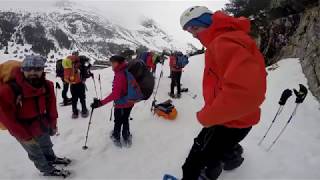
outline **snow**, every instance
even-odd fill
[[[192,94],[183,94],[182,99],[173,101],[179,113],[176,121],[167,121],[153,115],[150,111],[152,99],[140,103],[134,107],[132,114],[133,119],[130,123],[133,136],[133,146],[129,149],[120,149],[114,146],[109,138],[110,133],[113,127],[113,123],[109,121],[111,105],[95,110],[90,131],[87,151],[82,150],[89,119],[71,120],[71,107],[59,107],[59,128],[60,136],[53,137],[54,147],[56,155],[70,157],[76,162],[68,168],[75,172],[71,179],[161,179],[164,173],[170,173],[181,177],[181,167],[193,142],[193,138],[197,135],[201,128],[195,117],[195,113],[202,108],[203,102],[201,95],[201,83],[203,68],[203,60],[204,56],[200,55],[191,59],[190,64],[184,71],[182,82],[184,87],[188,87]],[[223,172],[220,179],[319,179],[320,175],[320,139],[319,104],[310,93],[298,111],[297,114],[279,141],[270,152],[265,151],[268,146],[283,127],[294,107],[294,98],[290,99],[282,114],[262,146],[256,145],[269,125],[277,109],[277,105],[281,92],[287,88],[298,88],[298,83],[306,84],[306,79],[303,74],[298,59],[287,59],[279,62],[279,68],[268,72],[268,91],[266,100],[262,107],[262,118],[260,124],[255,126],[249,135],[242,143],[245,149],[244,155],[245,159],[244,164],[239,168],[231,172]],[[30,161],[22,148],[13,137],[9,135],[7,131],[0,131],[0,160],[0,179],[43,179]],[[168,99],[167,94],[170,85],[168,65],[164,64],[164,75],[161,80],[157,100],[163,101]],[[110,92],[113,73],[110,69],[105,69],[94,72],[97,78],[101,73],[103,94],[104,97]],[[93,83],[90,78],[87,82],[88,90],[87,104],[89,105],[95,94]],[[10,57],[1,55],[0,63]],[[49,79],[56,81],[54,74],[49,74]],[[197,99],[190,98],[194,94],[198,95]],[[160,72],[161,66],[158,66],[158,78]],[[57,101],[61,101],[60,92]]]

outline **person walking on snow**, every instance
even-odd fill
[[[207,7],[196,6],[188,9],[182,14],[180,20],[182,29],[190,33],[202,43],[207,49],[205,53],[205,65],[203,77],[203,93],[205,104],[203,108],[197,114],[197,119],[204,127],[196,138],[189,154],[182,168],[184,180],[196,180],[200,178],[214,180],[218,178],[222,170],[231,170],[240,166],[244,160],[242,156],[243,149],[238,143],[245,138],[253,126],[259,122],[260,118],[260,106],[263,102],[265,98],[266,88],[266,73],[264,59],[256,45],[255,41],[248,35],[250,32],[250,21],[244,17],[236,18],[227,15],[219,11],[212,13]]]
[[[54,86],[52,82],[45,79],[44,69],[45,65],[45,59],[39,56],[35,56],[27,56],[23,61],[21,67],[14,68],[11,75],[15,79],[7,83],[0,85],[0,120],[8,130],[12,136],[14,136],[26,151],[30,159],[34,164],[36,168],[46,176],[66,176],[67,171],[57,169],[53,166],[56,164],[64,164],[66,159],[57,157],[52,149],[53,145],[51,141],[50,136],[56,135],[57,129],[57,120],[58,116],[56,104],[56,98],[54,92]]]
[[[87,109],[86,102],[86,95],[85,93],[86,89],[85,80],[87,80],[83,77],[81,77],[81,72],[80,68],[81,66],[80,59],[78,55],[78,53],[73,53],[73,55],[69,56],[63,60],[62,65],[63,63],[64,73],[64,81],[70,84],[71,84],[70,88],[72,96],[72,112],[73,110],[72,118],[74,119],[78,118],[79,114],[79,111],[77,107],[78,101],[80,98],[80,102],[82,107],[81,116],[84,118],[88,117],[89,113]]]
[[[132,142],[132,136],[130,132],[129,125],[129,119],[131,111],[134,105],[134,102],[129,102],[124,98],[127,94],[128,89],[128,85],[127,81],[126,74],[127,63],[124,57],[116,55],[111,57],[110,60],[112,64],[112,68],[115,74],[113,82],[113,86],[112,93],[103,100],[95,99],[91,106],[93,108],[98,108],[111,102],[114,101],[114,114],[115,120],[114,129],[112,133],[111,138],[116,146],[120,147],[122,146],[120,136],[122,127],[122,135],[125,145],[131,146]]]
[[[170,97],[175,98],[175,97],[180,98],[181,96],[181,78],[183,69],[177,66],[177,53],[173,53],[169,58],[169,63],[171,74],[170,72],[171,80],[171,86]],[[177,87],[177,95],[175,96],[174,92],[174,88]]]

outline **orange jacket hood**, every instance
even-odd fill
[[[250,22],[247,18],[243,17],[237,18],[227,15],[220,11],[216,11],[212,16],[212,25],[207,29],[197,34],[198,38],[205,47],[208,47],[211,41],[212,41],[217,37],[223,33],[225,32],[238,30],[246,33],[250,33],[251,26]]]

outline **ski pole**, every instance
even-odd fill
[[[281,113],[283,109],[283,108],[287,101],[292,95],[292,91],[289,89],[285,89],[287,90],[284,90],[280,98],[279,102],[279,106],[278,110],[269,127],[266,132],[262,138],[259,142],[258,145],[261,145],[264,140],[268,134],[275,122],[277,118]]]
[[[290,122],[295,114],[296,114],[297,109],[299,106],[299,104],[296,104],[296,105],[293,112],[290,117],[286,124],[282,129],[276,138],[272,143],[267,150],[268,151],[270,151],[273,146],[278,140],[280,137],[284,132]]]
[[[303,103],[307,95],[308,91],[306,87],[304,85],[300,84],[299,83],[300,89],[298,92],[295,88],[294,91],[294,92],[296,96],[296,102],[295,100],[296,105],[291,115],[286,124],[282,129],[278,135],[272,143],[267,150],[268,151],[270,151],[272,147],[273,147],[284,132],[286,129],[288,125],[292,120],[292,119],[296,114],[297,110],[301,103]]]
[[[100,99],[102,99],[102,89],[101,78],[100,73],[98,79],[98,80],[100,88]]]
[[[56,81],[55,88],[55,92],[56,90],[55,94],[57,95],[58,88],[59,89],[61,89],[61,87],[59,83],[57,82]]]
[[[83,150],[87,150],[88,148],[87,144],[89,133],[90,127],[92,120],[92,119],[94,108],[92,108],[89,121],[86,135],[85,143],[83,147],[82,148]]]
[[[98,98],[98,96],[96,84],[94,77],[95,76],[92,76],[93,84],[94,82],[94,87],[96,95],[96,98]]]
[[[59,83],[57,81],[55,85],[55,89],[56,99],[57,97],[58,89],[61,89],[61,87]],[[58,127],[57,129],[56,136],[59,136],[60,135]]]
[[[112,121],[112,120],[113,115],[112,117],[113,113],[114,104],[111,109],[110,116],[110,121]]]
[[[163,76],[163,63],[162,66],[159,79],[157,85],[156,92],[155,90],[154,98],[152,103],[151,112],[153,110],[153,106],[156,101],[156,98],[160,83],[160,81]]]

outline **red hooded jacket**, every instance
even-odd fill
[[[125,70],[127,67],[127,63],[122,63],[114,70],[115,74],[114,78],[113,83],[112,93],[107,97],[100,102],[104,105],[112,101],[118,100],[127,95],[128,87],[127,80],[125,72]],[[115,108],[128,108],[133,107],[134,103],[129,103],[129,102],[126,104],[120,104],[122,105],[115,104]]]
[[[207,49],[205,55],[205,68],[203,78],[203,94],[205,102],[205,106],[197,115],[198,120],[203,126],[208,127],[215,125],[222,125],[233,128],[244,128],[249,127],[258,123],[260,119],[260,106],[263,102],[265,98],[266,88],[266,74],[264,58],[257,47],[255,42],[248,34],[250,31],[250,22],[244,18],[237,18],[231,17],[221,12],[216,12],[212,17],[213,23],[209,28],[199,33],[198,38]]]
[[[177,60],[176,56],[170,56],[169,59],[169,64],[171,71],[176,72],[182,72],[182,68],[177,68]]]
[[[18,106],[16,100],[17,98],[9,84],[2,84],[0,87],[0,119],[12,136],[16,137],[17,139],[26,141],[31,139],[35,137],[41,136],[44,132],[44,127],[48,129],[56,129],[58,115],[57,111],[56,102],[56,98],[54,92],[54,86],[52,82],[46,81],[48,88],[35,88],[30,85],[24,78],[23,74],[19,68],[15,68],[12,72],[16,80],[17,85],[21,88],[21,102]],[[37,119],[40,115],[44,118],[41,120]],[[34,104],[38,102],[38,105]],[[48,89],[48,93],[46,89]]]
[[[153,59],[153,53],[151,52],[149,52],[147,57],[147,61],[146,64],[149,70],[150,70],[154,71],[156,68],[156,64],[154,64]]]

